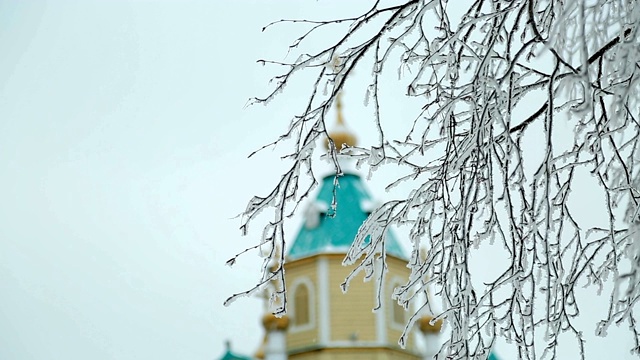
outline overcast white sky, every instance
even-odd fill
[[[251,195],[265,192],[278,177],[283,164],[268,152],[248,161],[245,157],[259,145],[275,138],[287,124],[291,104],[301,99],[295,92],[265,108],[260,106],[243,109],[248,97],[265,94],[271,71],[256,64],[258,57],[282,59],[294,29],[284,26],[262,34],[264,24],[282,18],[328,18],[332,1],[146,1],[104,0],[0,1],[0,359],[215,359],[223,353],[224,339],[231,339],[239,353],[252,354],[262,340],[260,301],[245,298],[224,309],[222,303],[231,293],[249,288],[258,277],[256,257],[242,258],[232,270],[223,262],[256,239],[240,237],[239,220],[230,218],[240,212]],[[593,343],[594,355],[617,353],[613,358],[628,358],[629,338],[609,339]],[[356,129],[360,121],[346,103],[347,120]],[[510,348],[498,349],[505,360],[516,353]],[[362,140],[375,134],[359,131]],[[373,191],[382,200],[385,193]]]

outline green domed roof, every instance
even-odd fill
[[[335,175],[328,176],[323,179],[319,192],[315,201],[309,205],[305,214],[305,222],[301,228],[287,254],[288,258],[293,260],[322,253],[346,253],[353,241],[360,227],[373,209],[373,200],[366,190],[360,177],[354,174],[345,174],[337,178],[338,184],[335,188],[336,208],[332,210],[331,205],[334,194],[334,185]],[[407,259],[400,245],[391,231],[388,231],[386,241],[386,253],[402,259]]]

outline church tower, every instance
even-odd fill
[[[347,292],[343,293],[340,286],[353,268],[342,266],[342,261],[359,228],[373,209],[373,199],[367,191],[360,176],[354,172],[345,171],[341,177],[331,174],[322,179],[318,194],[307,206],[303,223],[287,252],[285,265],[288,308],[287,325],[280,327],[283,340],[277,347],[286,349],[287,359],[423,359],[423,352],[418,350],[411,336],[405,349],[398,346],[398,341],[411,314],[390,298],[395,286],[403,285],[408,277],[407,258],[397,240],[391,232],[387,232],[386,243],[388,268],[380,296],[380,309],[374,312],[378,284],[374,281],[364,283],[361,276],[352,280]],[[337,126],[329,133],[337,149],[356,145],[356,137],[346,126],[342,117],[340,96],[337,100]],[[265,326],[269,337],[274,328],[273,319]],[[331,207],[335,196],[336,209]],[[259,356],[268,351],[261,350]],[[267,354],[266,358],[276,358]]]

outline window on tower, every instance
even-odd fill
[[[309,290],[306,284],[299,284],[294,291],[293,322],[295,326],[300,326],[308,324],[310,321],[310,301]]]
[[[398,302],[394,300],[393,303],[393,320],[396,325],[400,325],[404,326],[405,322],[405,316],[406,312],[404,308],[400,305],[399,306]]]
[[[395,300],[391,300],[391,316],[392,322],[395,327],[404,327],[406,323],[406,318],[407,312],[402,305],[398,304],[397,300],[393,299]],[[394,289],[399,286],[402,286],[402,283],[398,281],[394,281],[390,289],[390,293],[393,294]]]

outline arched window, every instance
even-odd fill
[[[390,315],[392,323],[396,328],[403,327],[406,325],[407,319],[406,321],[407,312],[403,306],[399,304],[397,300],[393,299],[391,301],[391,310],[390,308],[391,313]],[[402,282],[398,279],[394,279],[390,288],[390,294],[393,294],[396,287],[402,286]]]
[[[401,305],[400,306],[396,300],[393,300],[393,321],[396,325],[400,325],[404,326],[406,321],[405,318],[406,312],[404,308]]]
[[[310,322],[310,308],[309,289],[305,284],[301,284],[296,287],[294,294],[294,304],[293,309],[294,311],[293,322],[295,326],[299,326],[307,324]]]

